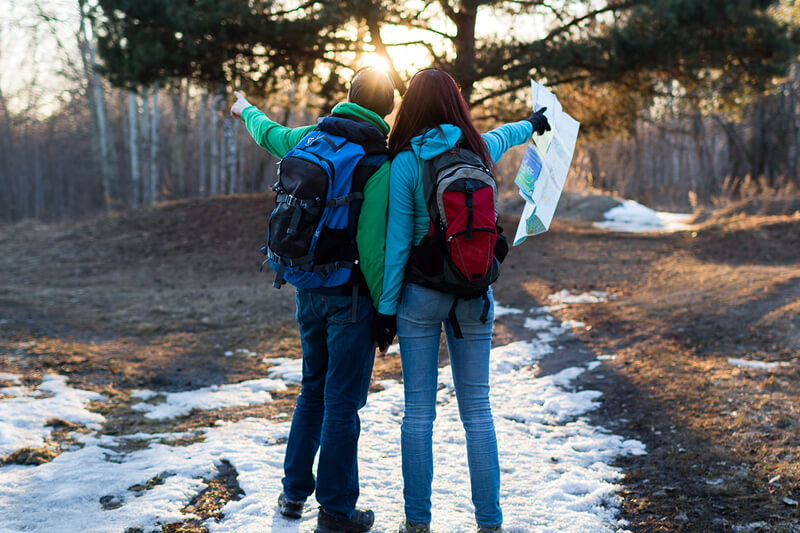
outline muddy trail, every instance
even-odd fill
[[[630,531],[800,531],[800,214],[797,199],[774,201],[760,199],[702,214],[694,231],[665,234],[610,233],[580,219],[560,219],[548,232],[512,249],[494,290],[497,301],[521,311],[546,306],[557,319],[574,325],[571,338],[538,364],[538,373],[547,375],[600,356],[604,363],[579,376],[576,388],[602,391],[601,405],[587,416],[594,424],[645,444],[648,454],[618,458],[621,515]],[[270,275],[258,272],[268,198],[265,194],[174,202],[70,224],[50,225],[26,222],[0,228],[0,373],[20,375],[25,386],[36,386],[51,372],[65,377],[71,386],[104,394],[91,408],[104,416],[103,435],[182,432],[180,447],[202,438],[196,430],[251,417],[280,421],[290,416],[298,386],[270,392],[273,401],[256,405],[192,411],[189,415],[165,421],[145,418],[131,409],[132,395],[143,389],[165,394],[266,377],[271,366],[261,358],[300,358],[292,289],[273,290]],[[225,502],[237,500],[241,492],[230,464],[223,464],[186,505],[187,514],[216,518]],[[53,418],[45,446],[0,457],[2,464],[42,464],[75,447],[74,435],[86,428]],[[391,355],[376,359],[372,390],[380,390],[383,378],[401,379],[399,358]],[[492,344],[505,345],[524,336],[521,323],[497,322]],[[565,290],[571,294],[604,293],[601,300],[558,304],[550,296]],[[197,520],[162,525],[162,531],[204,531]],[[136,489],[144,492],[166,481],[156,475]],[[513,229],[517,221],[506,217],[502,225]]]

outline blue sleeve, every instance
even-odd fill
[[[416,184],[418,179],[418,171],[415,157],[411,151],[400,153],[392,162],[390,175],[388,217],[386,232],[386,247],[384,267],[383,289],[377,311],[387,315],[395,315],[400,298],[405,270],[412,244],[414,228],[414,200]]]
[[[499,161],[503,154],[512,147],[527,142],[533,133],[533,128],[530,122],[526,120],[506,124],[482,135],[482,137],[488,149],[490,156],[494,162]]]

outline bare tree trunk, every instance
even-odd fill
[[[40,145],[37,138],[32,139],[34,180],[34,218],[42,220],[45,212],[45,191],[46,183],[44,178],[43,165],[43,158]]]
[[[111,185],[115,164],[115,156],[108,125],[105,100],[102,83],[97,73],[96,56],[93,39],[93,29],[90,20],[88,24],[84,8],[85,0],[79,0],[80,14],[80,24],[78,34],[78,40],[83,66],[84,74],[87,84],[92,120],[94,124],[94,132],[98,164],[101,176],[104,202],[107,207],[112,201],[113,194]]]
[[[199,156],[199,192],[201,196],[205,196],[208,190],[206,181],[207,179],[207,132],[206,127],[207,119],[208,93],[206,88],[203,88],[201,96],[199,125],[200,131]]]
[[[210,192],[212,196],[219,194],[220,190],[220,161],[218,131],[219,114],[218,110],[224,89],[221,84],[213,95],[211,100],[210,135]]]
[[[797,148],[800,143],[800,124],[797,123],[800,121],[800,106],[798,106],[799,99],[797,97],[797,86],[800,81],[800,69],[796,63],[792,67],[792,73],[790,82],[791,100],[792,128],[793,135],[790,138],[790,146],[794,147],[793,152],[793,166],[791,178],[795,181],[796,184],[800,185],[800,155]]]
[[[291,82],[288,91],[288,102],[284,114],[280,123],[288,127],[291,127],[291,123],[292,113],[295,106],[296,101],[297,87],[297,81],[296,74],[292,73]]]
[[[475,35],[478,7],[480,2],[476,0],[461,0],[459,12],[454,12],[451,8],[446,10],[449,18],[455,23],[457,30],[454,42],[458,61],[451,67],[453,76],[459,84],[464,99],[470,103],[476,79],[476,58]]]
[[[180,172],[183,185],[183,196],[192,196],[196,194],[197,187],[195,182],[190,182],[187,172],[187,167],[189,150],[188,145],[190,117],[190,111],[189,107],[190,103],[191,84],[188,79],[181,82],[182,93],[181,106],[181,123],[179,126],[181,129],[182,151],[183,157],[180,163]]]
[[[139,141],[137,129],[138,113],[138,107],[136,95],[134,91],[128,90],[128,106],[129,140],[130,169],[131,171],[131,200],[130,198],[131,207],[136,208],[139,204],[140,179],[139,166]]]
[[[158,130],[159,110],[158,105],[158,92],[159,86],[157,81],[153,84],[152,99],[153,97],[152,107],[152,113],[150,141],[150,152],[149,156],[150,160],[150,182],[149,201],[152,203],[159,201],[159,177],[157,160],[158,158],[158,145],[159,143]]]
[[[180,81],[172,87],[170,93],[174,122],[175,124],[172,137],[172,146],[171,171],[173,191],[176,195],[181,196],[185,194],[185,187],[183,169],[185,156],[184,151],[185,144],[184,139],[185,123],[185,118],[182,114],[183,107],[181,94],[182,86]]]
[[[236,165],[235,156],[236,145],[235,132],[235,123],[233,117],[224,117],[222,125],[222,143],[224,180],[223,193],[230,194],[234,192],[235,184]]]
[[[0,125],[5,127],[0,127],[0,169],[12,176],[11,168],[12,162],[13,140],[14,140],[13,133],[11,116],[8,110],[6,100],[0,88],[0,91],[0,118],[3,122]],[[8,196],[13,198],[13,195]]]
[[[240,193],[244,192],[241,174],[241,168],[239,154],[239,144],[240,134],[239,136],[241,122],[240,120],[232,118],[233,124],[233,137],[232,139],[233,147],[231,156],[233,171],[235,178],[235,185],[234,192]]]
[[[150,203],[149,193],[150,189],[150,178],[149,174],[150,166],[147,162],[150,149],[150,141],[149,137],[151,132],[149,117],[150,113],[149,88],[140,84],[140,89],[142,105],[142,111],[140,114],[140,122],[139,129],[140,133],[141,174],[142,178],[141,197],[142,204],[146,205]]]

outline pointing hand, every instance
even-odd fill
[[[252,105],[240,91],[234,91],[234,95],[236,96],[236,100],[230,109],[230,113],[232,117],[237,119],[241,118],[241,114],[244,109]]]
[[[533,128],[533,132],[541,135],[547,131],[551,131],[551,127],[548,120],[544,114],[547,108],[543,107],[532,114],[527,120],[532,124]]]

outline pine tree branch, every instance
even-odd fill
[[[294,8],[281,11],[272,12],[268,13],[269,16],[274,17],[282,17],[311,7],[319,2],[319,0],[309,0],[304,3]]]
[[[386,23],[393,25],[403,26],[411,28],[418,29],[430,32],[450,40],[454,40],[456,37],[443,31],[436,30],[432,28],[428,24],[428,20],[421,23],[416,23],[405,20],[387,20]]]
[[[505,3],[521,5],[529,7],[544,6],[547,4],[542,0],[505,0]],[[482,3],[491,3],[489,0]]]
[[[481,105],[489,100],[520,89],[530,86],[530,81],[526,76],[526,79],[503,88],[489,93],[469,103],[473,107]],[[568,78],[558,80],[548,81],[548,87],[554,87],[560,85],[586,80],[590,77],[586,73]]]
[[[630,1],[610,4],[602,8],[599,8],[589,12],[583,16],[577,17],[559,27],[552,30],[545,38],[545,40],[552,39],[552,38],[565,32],[571,28],[587,20],[596,18],[598,15],[612,11],[629,8],[642,3],[642,0],[632,0]]]
[[[421,40],[417,40],[415,41],[411,41],[395,43],[384,43],[384,46],[388,48],[391,47],[407,46],[418,45],[424,45],[429,46],[428,42]]]

